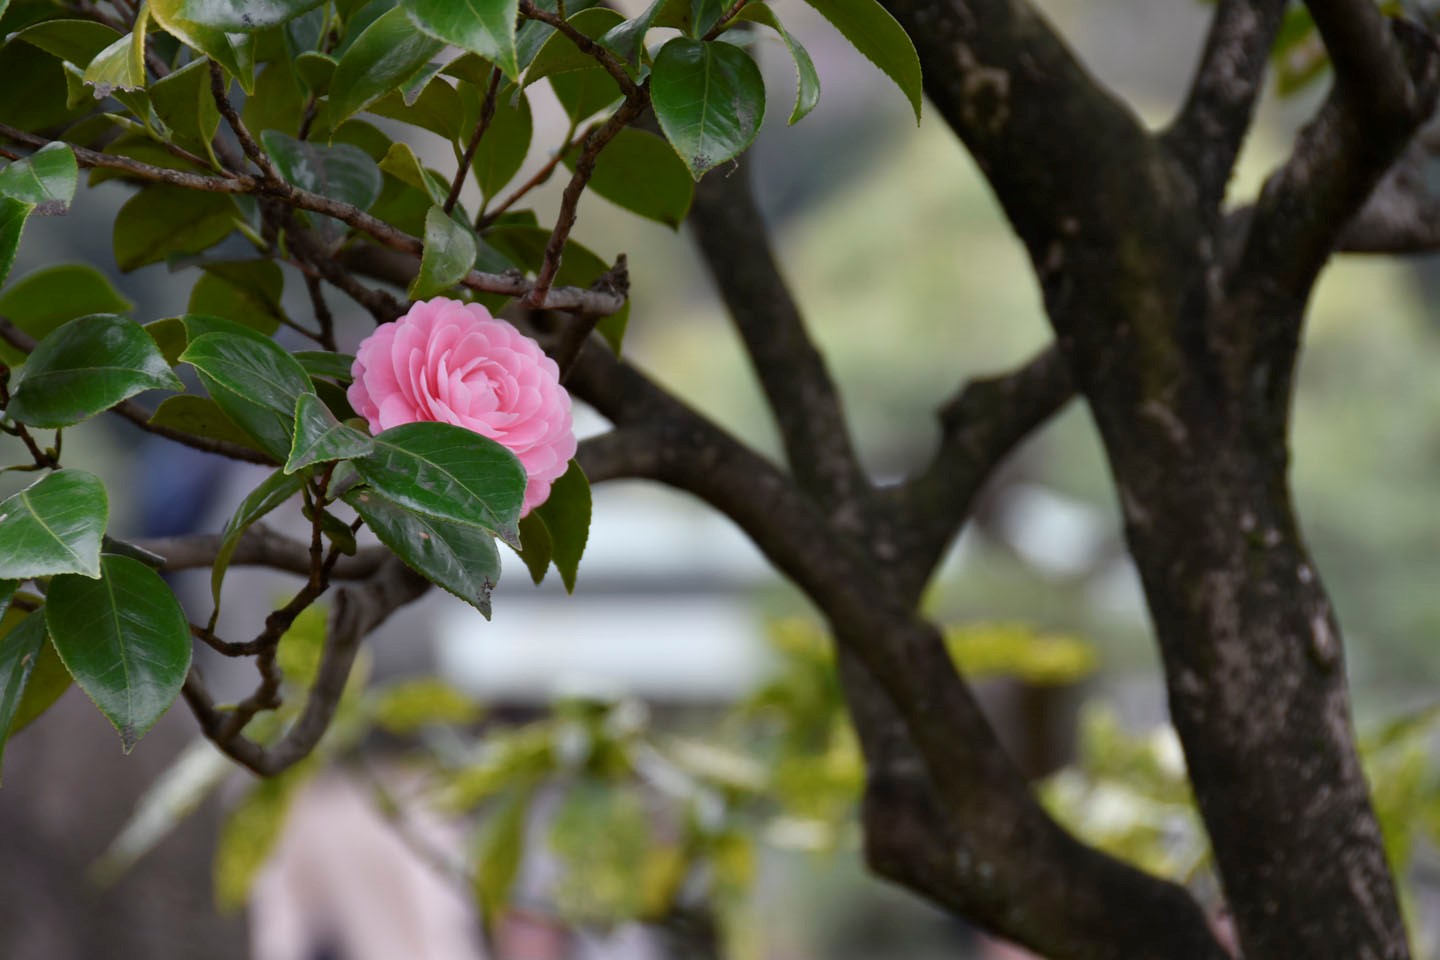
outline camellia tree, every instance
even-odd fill
[[[589,483],[643,477],[692,493],[734,521],[814,604],[834,639],[839,685],[864,761],[863,843],[873,870],[988,930],[1054,958],[1227,958],[1383,958],[1409,956],[1391,874],[1353,739],[1339,627],[1299,531],[1287,483],[1288,408],[1308,298],[1332,253],[1426,249],[1440,238],[1418,166],[1440,83],[1440,48],[1429,29],[1360,0],[1313,0],[1288,15],[1283,0],[1218,0],[1184,106],[1157,132],[1096,81],[1026,0],[807,0],[920,108],[922,91],[978,163],[1030,257],[1055,331],[1055,345],[1015,372],[966,384],[942,408],[934,457],[895,484],[878,486],[859,465],[836,389],[770,252],[741,158],[764,118],[767,92],[748,46],[769,33],[789,48],[798,76],[791,123],[815,106],[820,81],[805,49],[763,0],[657,0],[636,17],[581,0],[270,0],[266,2],[1,0],[0,274],[8,274],[28,218],[66,213],[82,171],[136,188],[114,219],[114,259],[123,271],[162,261],[194,270],[187,314],[137,318],[91,266],[53,265],[4,289],[3,428],[39,479],[0,505],[0,737],[14,736],[74,681],[132,747],[178,698],[222,753],[275,783],[303,765],[343,715],[348,679],[364,636],[435,583],[487,614],[503,539],[538,580],[552,564],[571,586],[589,528]],[[1101,853],[1058,825],[995,738],[940,631],[919,612],[919,597],[987,478],[1012,448],[1076,395],[1087,401],[1106,451],[1161,652],[1172,713],[1229,912],[1219,926],[1184,888]],[[629,310],[625,258],[607,261],[569,239],[587,188],[650,220],[692,227],[784,440],[785,468],[761,456],[620,357]],[[107,493],[97,477],[65,466],[61,431],[106,412],[182,445],[274,469],[221,530],[137,543],[107,536]],[[1334,69],[1330,93],[1252,205],[1226,208],[1227,186],[1276,42],[1322,44]],[[217,635],[226,570],[240,563],[295,573],[302,585],[246,639]],[[259,682],[241,702],[218,706],[190,659],[194,643],[256,664]],[[570,123],[537,174],[513,184],[531,145],[530,85],[551,85]],[[454,169],[436,172],[366,119],[370,114],[424,129],[454,146]],[[350,297],[378,324],[354,357],[338,355],[327,287]],[[190,623],[160,572],[211,568],[215,615]],[[512,842],[488,848],[481,902],[500,902],[518,855]],[[298,498],[311,528],[302,540],[274,534],[256,521]],[[568,395],[591,404],[614,428],[575,447]],[[285,264],[303,278],[314,316],[297,321],[279,307]],[[306,659],[283,646],[323,596],[330,612]],[[542,224],[525,203],[552,176],[565,180],[558,216]],[[254,248],[245,258],[205,254],[236,234]],[[292,352],[271,337],[283,325],[314,348]],[[516,764],[538,755],[521,737],[508,744]],[[483,199],[474,211],[458,202],[471,177]],[[608,717],[578,718],[624,741]],[[357,550],[361,526],[384,546]]]

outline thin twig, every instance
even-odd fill
[[[481,215],[477,217],[475,228],[478,233],[494,223],[499,217],[519,200],[548,181],[569,151],[578,147],[590,133],[600,126],[598,122],[590,126],[579,137],[575,136],[575,125],[573,121],[566,137],[564,146],[553,154],[551,158],[522,185],[488,211],[482,210]]]
[[[498,67],[493,69],[475,130],[465,149],[443,207],[443,212],[449,215],[456,203],[476,152],[495,115],[500,84],[503,75]]]

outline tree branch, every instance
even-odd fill
[[[1084,232],[1106,228],[1107,210],[1133,207],[1137,189],[1151,180],[1138,174],[1154,143],[1129,108],[1091,77],[1039,12],[1024,0],[880,0],[908,32],[920,56],[926,94],[948,124],[963,141],[990,182],[1011,223],[1038,265],[1044,262],[1050,246],[1071,222]]]
[[[362,639],[398,608],[424,595],[430,584],[392,556],[364,581],[337,591],[325,645],[315,680],[299,716],[278,742],[266,747],[245,737],[241,731],[229,731],[230,712],[216,706],[198,670],[192,667],[182,691],[203,732],[222,752],[260,776],[274,776],[309,756],[329,727],[338,706]]]
[[[1162,139],[1177,159],[1193,172],[1202,209],[1213,219],[1218,213],[1233,166],[1252,119],[1255,104],[1262,89],[1266,65],[1285,10],[1286,0],[1219,0],[1186,101]]]
[[[306,576],[310,574],[311,558],[306,544],[275,532],[263,524],[253,524],[242,536],[229,561],[230,566],[262,566]],[[161,538],[141,538],[127,541],[132,545],[162,558],[164,572],[210,567],[219,554],[224,538],[221,534],[200,534]],[[351,556],[339,556],[330,577],[340,580],[361,580],[373,575],[392,554],[387,548],[364,549]]]
[[[1310,5],[1336,67],[1336,80],[1327,99],[1313,120],[1302,130],[1291,158],[1268,179],[1256,205],[1232,285],[1234,295],[1266,298],[1276,304],[1268,312],[1292,319],[1286,328],[1297,326],[1314,279],[1350,223],[1421,124],[1433,113],[1440,84],[1440,54],[1432,35],[1402,20],[1386,20],[1368,0],[1326,0]],[[1274,338],[1277,354],[1293,353],[1294,329],[1282,329]]]
[[[975,499],[1001,461],[1023,440],[1070,401],[1076,390],[1064,359],[1053,345],[1010,374],[970,381],[940,409],[941,440],[933,458],[925,469],[898,487],[882,491],[899,517],[905,542],[896,548],[900,579],[916,599],[949,545],[970,515]]]
[[[143,180],[170,184],[200,191],[249,194],[276,199],[294,208],[334,217],[392,249],[418,257],[423,253],[423,242],[352,205],[313,193],[283,182],[276,184],[248,176],[216,177],[171,170],[70,145],[80,166],[117,169]],[[549,289],[542,304],[545,308],[603,316],[613,314],[624,305],[624,300],[611,293],[570,287]],[[472,270],[459,282],[470,289],[518,297],[528,297],[536,285],[518,274],[493,274]],[[0,123],[1,136],[37,149],[53,142]]]
[[[857,529],[862,520],[856,508],[870,488],[854,451],[838,391],[778,267],[768,242],[766,226],[754,199],[748,165],[743,164],[727,177],[707,177],[697,185],[688,223],[717,288],[742,339],[752,367],[762,387],[784,443],[787,460],[801,487],[832,509],[849,511],[851,529]]]

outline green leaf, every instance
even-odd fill
[[[626,127],[600,152],[587,189],[632,212],[678,229],[688,212],[693,196],[693,182],[686,167],[663,139],[648,132]],[[573,150],[565,156],[565,165],[573,171],[577,152]]]
[[[812,59],[806,50],[784,27],[770,6],[762,2],[752,2],[743,7],[735,19],[739,21],[748,21],[762,24],[769,27],[777,33],[788,49],[797,71],[797,99],[787,123],[794,124],[810,112],[818,102],[820,94],[820,80]]]
[[[492,534],[482,528],[449,522],[414,512],[372,490],[362,489],[346,493],[343,499],[352,506],[379,539],[416,572],[477,609],[488,619],[491,613],[490,593],[500,574],[500,561]]]
[[[298,135],[307,98],[293,66],[290,62],[272,62],[257,75],[255,93],[247,98],[241,115],[248,129],[257,134],[272,130],[290,136]]]
[[[495,63],[514,81],[520,72],[516,50],[516,24],[519,0],[401,0],[401,6],[417,28],[435,38],[479,55]]]
[[[920,62],[914,47],[904,30],[877,0],[804,0],[836,27],[855,48],[891,78],[911,104],[918,124],[920,119],[923,89]]]
[[[267,335],[274,333],[286,316],[281,304],[284,287],[284,276],[278,264],[268,259],[238,261],[219,261],[202,264],[204,274],[192,289],[186,312],[220,316],[247,326]]]
[[[238,5],[197,0],[149,0],[150,14],[165,31],[214,60],[239,81],[246,94],[253,93],[253,37],[219,24],[249,12],[252,2]]]
[[[395,682],[375,694],[371,708],[376,724],[388,732],[400,735],[412,734],[426,726],[442,724],[447,725],[466,725],[476,722],[483,714],[481,707],[458,689],[435,678],[428,677]]]
[[[476,251],[475,240],[468,228],[456,222],[438,205],[433,205],[427,213],[425,224],[425,240],[419,272],[410,287],[407,294],[411,300],[427,299],[450,288],[468,274],[475,261]]]
[[[435,173],[425,168],[408,144],[396,142],[391,145],[379,165],[380,170],[408,185],[426,192],[433,203],[443,203],[448,193],[448,185]]]
[[[428,130],[447,140],[456,140],[460,137],[463,108],[459,94],[446,80],[437,77],[420,88],[413,102],[407,102],[405,91],[396,90],[369,105],[369,112]]]
[[[518,459],[504,446],[463,428],[436,422],[420,422],[393,427],[375,437],[376,451],[372,456],[352,461],[360,475],[379,492],[409,509],[464,525],[482,525],[512,544],[517,542],[516,523],[520,513],[527,476]]]
[[[521,545],[518,554],[525,564],[533,582],[538,585],[543,582],[553,557],[553,547],[546,524],[538,512],[533,511],[520,519],[518,526]]]
[[[46,641],[44,614],[37,612],[26,617],[0,639],[0,761],[15,716]]]
[[[325,0],[245,0],[241,3],[206,0],[153,0],[152,6],[166,9],[171,17],[179,17],[190,23],[229,33],[254,33],[283,24],[322,4]]]
[[[150,425],[178,431],[187,434],[232,443],[261,453],[265,452],[247,433],[234,423],[212,399],[191,394],[183,394],[166,398],[149,418]]]
[[[180,361],[194,365],[211,396],[229,418],[252,435],[267,452],[283,463],[291,448],[294,408],[299,395],[314,392],[313,385],[304,371],[289,353],[273,342],[258,335],[244,336],[232,333],[208,333],[192,338]]]
[[[5,615],[9,610],[14,595],[19,585],[19,581],[12,579],[0,579],[0,623],[3,623]]]
[[[696,181],[712,168],[741,154],[754,140],[763,119],[765,104],[763,80],[756,64],[744,50],[724,42],[704,42],[677,37],[666,43],[656,58],[651,80],[652,100],[657,120]]]
[[[70,19],[43,20],[11,35],[6,42],[24,41],[61,59],[80,68],[87,66],[97,54],[116,41],[121,35],[111,27],[92,20]]]
[[[472,159],[472,168],[483,196],[487,201],[494,197],[520,170],[528,153],[533,134],[533,120],[528,95],[511,87],[498,92],[495,114]]]
[[[655,25],[656,17],[670,0],[655,0],[639,16],[610,28],[601,38],[602,44],[623,59],[633,65],[638,65],[644,49],[644,38],[649,29]]]
[[[363,150],[348,144],[338,144],[328,147],[297,139],[274,131],[268,131],[260,135],[264,146],[282,175],[289,183],[306,190],[365,209],[373,205],[381,190],[381,174],[376,164]]]
[[[31,204],[18,201],[8,198],[0,198],[0,283],[4,282],[14,261],[26,221],[33,208]]]
[[[147,80],[144,54],[149,14],[142,11],[131,34],[121,37],[96,55],[85,68],[82,75],[83,82],[94,87],[96,99],[101,99],[113,95],[116,90],[131,91],[144,89]]]
[[[511,894],[522,863],[531,793],[529,789],[516,789],[511,792],[501,807],[485,821],[477,837],[474,853],[475,869],[473,891],[485,928],[490,930],[509,905]]]
[[[281,836],[290,804],[298,789],[315,772],[316,764],[303,762],[276,777],[259,780],[229,814],[220,829],[212,865],[213,888],[217,907],[222,913],[245,906],[256,875],[267,861]]]
[[[68,86],[63,62],[46,52],[28,44],[11,44],[0,47],[0,78],[24,78],[24,82],[10,82],[0,86],[0,115],[7,125],[26,131],[39,131],[62,125],[93,109],[94,100],[72,106],[68,102]]]
[[[94,578],[99,577],[101,540],[108,521],[108,503],[102,482],[89,473],[68,469],[51,473],[0,503],[0,578],[18,580],[61,574],[77,574]]]
[[[38,269],[25,275],[0,294],[0,314],[37,341],[42,340],[63,323],[86,314],[128,312],[134,304],[117,292],[103,274],[88,265],[62,264]],[[25,354],[6,343],[0,342],[0,360],[13,366],[23,361]]]
[[[168,255],[198,253],[218,243],[231,233],[240,217],[239,211],[231,197],[219,193],[199,192],[164,184],[155,184],[146,187],[130,198],[117,213],[114,224],[114,246],[116,261],[121,270],[127,272],[148,264],[163,261]]]
[[[574,71],[591,69],[597,66],[595,58],[584,52],[566,35],[557,31],[548,38],[526,70],[524,81],[527,86],[543,78]],[[568,23],[582,34],[594,40],[600,40],[610,30],[623,23],[624,17],[615,11],[604,7],[597,7],[575,13],[568,18]]]
[[[223,580],[235,551],[243,535],[250,526],[300,492],[305,482],[304,476],[278,470],[273,473],[245,498],[227,523],[222,534],[221,544],[212,568],[211,586],[215,612],[211,619],[212,625],[218,617]]]
[[[350,459],[371,454],[374,449],[373,440],[367,435],[340,422],[316,394],[300,394],[295,411],[295,434],[290,454],[283,469],[285,473],[292,474],[314,463]]]
[[[177,698],[191,663],[191,647],[188,621],[170,589],[158,573],[138,561],[125,557],[107,555],[102,558],[102,575],[99,581],[71,575],[54,577],[45,604],[46,623],[57,652],[75,680],[118,730],[127,754]]]
[[[293,354],[294,358],[311,377],[324,377],[347,383],[353,380],[352,371],[355,360],[353,355],[339,353],[328,351],[300,351]]]
[[[176,377],[153,340],[138,324],[118,315],[100,314],[69,321],[41,341],[21,368],[12,387],[11,401],[6,413],[17,421],[40,427],[64,427],[80,422],[148,389],[184,390],[183,383]]]
[[[301,81],[311,95],[318,97],[327,95],[338,63],[337,59],[326,54],[314,51],[309,51],[299,55],[294,62],[294,68]]]
[[[72,678],[60,659],[47,635],[10,725],[8,736],[12,739],[47,711],[70,687]]]
[[[211,80],[207,61],[197,60],[149,85],[148,92],[157,117],[170,129],[177,143],[209,157],[213,150],[212,142],[219,128],[220,117],[211,88]]]
[[[444,43],[417,32],[403,10],[395,7],[369,25],[342,56],[330,83],[328,122],[331,129],[337,128],[345,120],[398,87],[401,82],[443,49]]]
[[[551,554],[568,592],[573,592],[579,563],[587,543],[592,511],[590,486],[578,462],[572,459],[566,472],[552,486],[549,497],[534,510],[544,520],[551,546]]]

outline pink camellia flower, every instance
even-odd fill
[[[576,451],[569,394],[559,382],[559,368],[534,341],[503,320],[494,318],[484,306],[443,298],[416,302],[402,318],[381,325],[360,344],[352,370],[354,381],[347,393],[349,401],[374,432],[417,421],[436,421],[461,426],[504,445],[518,457],[528,474],[522,516],[544,502]]]

